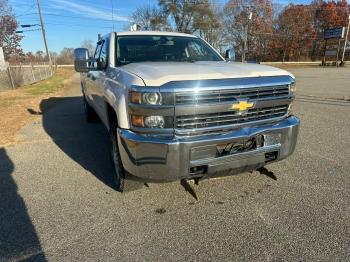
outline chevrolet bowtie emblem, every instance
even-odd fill
[[[232,105],[230,109],[237,110],[240,112],[245,111],[249,110],[248,109],[253,107],[254,105],[254,103],[252,102],[243,101],[239,101],[239,103],[236,103]]]

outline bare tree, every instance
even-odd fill
[[[174,30],[185,33],[193,33],[199,30],[203,30],[207,25],[207,21],[213,14],[210,4],[208,0],[171,0],[173,1],[165,0],[159,0],[159,5],[162,13],[170,20],[170,24],[174,24],[175,26]]]
[[[245,28],[248,22],[247,16],[247,12],[246,8],[247,8],[245,0],[229,0],[224,7],[223,12],[224,38],[228,46],[236,48],[236,55],[242,55],[243,51],[243,46],[245,35]]]
[[[168,30],[171,28],[170,27],[167,20],[165,15],[161,12],[161,10],[156,7],[151,7],[149,5],[145,6],[139,7],[132,13],[131,20],[132,24],[136,24],[140,25],[142,30],[149,31],[159,31]]]
[[[57,60],[57,64],[73,64],[74,62],[74,48],[65,48],[67,47],[63,48],[59,55],[58,54]]]
[[[89,55],[92,56],[94,55],[95,51],[96,45],[93,40],[89,39],[88,40],[84,40],[81,44],[81,47],[85,48],[89,51]]]
[[[224,6],[224,24],[226,40],[231,45],[239,50],[238,54],[243,54],[245,37],[248,39],[248,50],[248,57],[252,59],[261,60],[267,57],[269,53],[269,44],[272,38],[273,30],[273,6],[271,0],[231,0]]]
[[[225,47],[222,30],[223,30],[223,18],[222,20],[223,12],[223,6],[216,4],[210,4],[210,6],[205,8],[211,8],[206,12],[207,16],[202,17],[198,17],[195,21],[195,27],[198,28],[199,35],[214,47],[222,52],[224,47]]]

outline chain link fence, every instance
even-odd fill
[[[53,71],[52,67],[50,67],[48,63],[32,63],[28,64],[24,64],[10,65],[5,69],[0,69],[0,91],[8,90],[17,88],[24,85],[28,85],[48,78],[53,75]]]

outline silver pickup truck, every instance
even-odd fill
[[[227,50],[225,59],[209,44],[197,36],[178,33],[137,31],[133,32],[110,33],[98,41],[94,56],[90,57],[87,49],[79,48],[75,50],[75,70],[81,73],[81,84],[87,120],[94,121],[98,116],[109,131],[111,159],[115,170],[114,178],[116,190],[123,191],[125,174],[131,174],[149,181],[172,181],[182,179],[197,179],[230,174],[234,174],[257,169],[269,163],[281,160],[292,154],[295,148],[299,127],[299,119],[292,115],[291,107],[295,94],[295,78],[288,72],[277,68],[255,64],[231,62],[232,50]],[[232,172],[218,172],[230,168]]]

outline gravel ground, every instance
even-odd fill
[[[349,159],[350,153],[350,102],[339,100],[346,95],[350,95],[349,82],[350,69],[292,68],[298,83],[298,95],[295,111],[302,121],[298,145],[294,155],[286,160],[268,166],[269,176],[256,172],[203,181],[198,186],[193,185],[199,200],[195,200],[178,182],[163,184],[145,184],[128,181],[126,193],[120,194],[111,189],[110,176],[111,168],[107,155],[107,134],[101,124],[87,124],[84,120],[78,82],[74,83],[65,97],[42,101],[43,108],[48,103],[56,105],[39,120],[29,124],[21,131],[16,145],[0,149],[0,260],[64,261],[68,260],[91,261],[280,261],[347,261],[350,256],[350,163]]]

